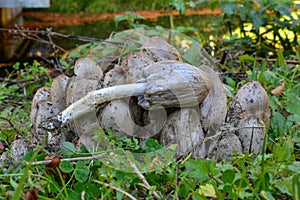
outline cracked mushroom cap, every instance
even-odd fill
[[[241,121],[238,127],[238,135],[241,141],[243,148],[243,153],[248,153],[246,152],[252,153],[252,151],[255,153],[262,153],[262,150],[265,133],[265,125],[263,121],[258,117],[254,116],[249,116]]]
[[[201,103],[206,97],[208,93],[212,86],[212,83],[208,75],[200,69],[186,63],[175,61],[162,61],[153,64],[146,67],[144,71],[144,75],[145,79],[148,84],[144,94],[144,107],[146,108],[152,105],[161,105],[165,107],[187,107],[197,105]]]
[[[45,141],[46,141],[45,148],[49,150],[51,152],[56,152],[61,149],[62,145],[63,142],[65,138],[65,134],[63,130],[56,130],[60,132],[56,134],[49,132],[41,127],[41,123],[45,121],[50,117],[57,115],[60,111],[57,106],[56,104],[47,100],[42,100],[37,103],[36,106],[37,111],[36,112],[35,125],[36,126],[32,127],[33,132],[32,137],[34,143],[41,144]],[[57,144],[53,146],[50,145],[53,144]]]

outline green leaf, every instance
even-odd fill
[[[62,155],[69,156],[71,156],[75,154],[77,150],[76,149],[74,144],[70,142],[64,142],[63,145],[63,147],[61,151]]]
[[[291,92],[286,95],[288,98],[288,100],[286,104],[286,110],[291,113],[294,114],[299,115],[300,113],[300,99],[295,93],[291,93]]]
[[[293,196],[295,200],[299,200],[300,198],[300,175],[298,174],[296,175],[294,175],[292,180],[293,192]]]
[[[80,182],[85,182],[87,180],[89,172],[88,168],[84,169],[82,168],[78,168],[80,169],[75,169],[75,174],[74,172],[76,180],[78,180]]]
[[[241,60],[242,60],[250,62],[251,60],[251,62],[255,62],[257,60],[253,57],[248,55],[242,55],[238,57],[240,61]]]
[[[209,170],[210,172],[209,166],[206,160],[198,159],[194,159],[196,160],[190,160],[185,163],[185,166],[188,171],[189,171],[189,175],[193,178],[198,179],[201,181],[203,181],[207,179],[209,179]]]
[[[205,196],[206,197],[217,198],[216,192],[214,186],[210,184],[206,184],[204,185],[200,185],[200,187],[198,191],[200,194]]]
[[[274,196],[268,191],[265,191],[263,190],[259,193],[265,198],[263,199],[271,200],[275,200]]]
[[[288,169],[292,171],[293,172],[300,174],[300,162],[295,162],[293,163],[289,165],[288,164]]]
[[[233,182],[235,178],[235,172],[233,170],[229,169],[225,171],[224,171],[221,178],[224,183],[233,183]]]
[[[76,180],[78,180],[80,182],[85,182],[87,180],[89,172],[89,168],[86,166],[85,162],[81,161],[78,161],[76,164],[76,168],[74,173],[75,175]]]
[[[90,184],[92,183],[88,184],[87,190],[90,195],[92,198],[92,199],[96,199],[100,194],[101,193],[100,188],[95,184]]]
[[[180,184],[179,187],[178,192],[180,199],[186,199],[187,197],[190,193],[190,188],[187,184],[183,183],[185,184]]]
[[[227,13],[225,14],[230,15],[234,14],[235,6],[235,4],[230,2],[226,2],[222,1],[221,5],[221,9],[222,9]]]
[[[65,160],[61,161],[59,164],[59,167],[63,172],[68,173],[72,172],[74,169],[74,168],[70,162],[68,161],[63,161]]]
[[[85,184],[81,182],[78,182],[73,185],[75,186],[73,186],[75,191],[80,192],[80,193],[86,189],[86,184]]]

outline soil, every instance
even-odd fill
[[[23,27],[32,29],[37,28],[51,27],[60,26],[81,25],[85,23],[102,20],[109,20],[114,19],[115,16],[120,15],[124,15],[126,12],[107,13],[101,14],[84,14],[82,13],[70,14],[50,13],[40,12],[25,12],[21,15],[30,19],[25,21]],[[138,14],[142,16],[146,19],[150,19],[154,20],[162,16],[168,16],[169,12],[165,10],[161,10],[151,11],[146,10],[144,11],[132,11],[130,12]],[[199,15],[218,14],[222,13],[220,9],[216,9],[213,11],[207,8],[199,10],[189,9],[186,10],[186,15]],[[176,11],[172,11],[173,16],[179,16],[180,12]]]

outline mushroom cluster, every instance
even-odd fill
[[[253,152],[261,153],[265,130],[265,124],[268,123],[270,113],[268,97],[263,87],[257,81],[249,82],[238,91],[229,109],[228,110],[226,95],[221,81],[217,72],[209,66],[203,65],[196,67],[183,62],[180,54],[177,49],[166,42],[163,37],[150,37],[137,51],[128,53],[122,60],[121,65],[114,65],[110,70],[103,72],[96,62],[88,58],[79,58],[75,64],[73,76],[59,75],[54,79],[51,88],[40,88],[33,97],[31,113],[32,137],[35,144],[45,144],[45,148],[50,152],[59,152],[64,141],[76,141],[92,151],[102,142],[93,140],[94,131],[101,128],[109,129],[118,136],[134,137],[139,138],[141,142],[149,138],[156,138],[164,147],[176,143],[176,158],[191,153],[195,156],[205,158],[215,157],[219,160],[226,156],[231,156],[234,149],[238,153]]]

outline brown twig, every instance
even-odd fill
[[[257,61],[261,61],[266,60],[268,62],[275,62],[278,60],[275,58],[256,58]],[[295,60],[283,60],[288,64],[299,64],[299,61]]]
[[[16,29],[0,28],[0,31],[7,32],[11,34],[22,35],[24,36],[29,34],[44,35],[55,36],[72,39],[88,42],[95,42],[104,43],[108,43],[116,45],[123,46],[124,44],[119,42],[107,41],[109,40],[95,38],[82,36],[79,36],[71,34],[63,34],[47,30],[35,30],[23,29],[25,28],[19,29],[21,28]]]
[[[61,159],[61,161],[78,162],[77,161],[96,160],[97,160],[104,157],[105,154],[106,156],[106,153],[104,153],[100,154],[86,157],[82,157],[70,158]],[[52,162],[52,160],[42,160],[44,161],[40,161],[32,162],[31,164],[32,166],[39,165],[46,165]]]

